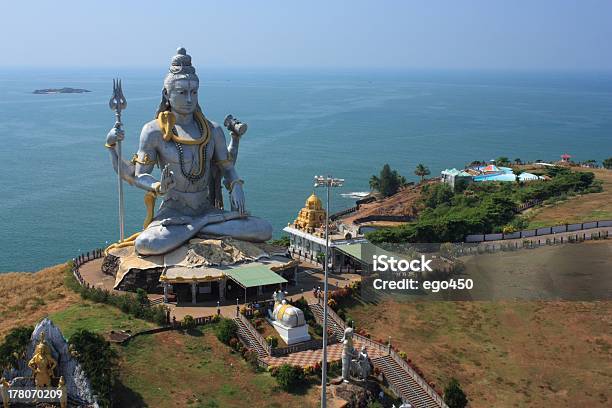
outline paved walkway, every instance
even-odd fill
[[[280,357],[265,357],[263,360],[271,367],[279,366],[283,364],[296,365],[303,367],[312,366],[322,362],[322,349],[315,350],[308,350],[300,352],[292,353],[288,355]],[[328,362],[338,361],[341,360],[343,344],[338,343],[327,346],[327,358]],[[377,350],[368,349],[368,354],[371,359],[384,356]],[[353,345],[356,350],[361,350],[361,345],[359,341],[354,341]]]
[[[311,264],[304,268],[300,265],[301,269],[298,275],[298,286],[290,286],[286,289],[289,293],[288,298],[295,301],[302,296],[310,303],[316,302],[313,293],[313,288],[318,286],[323,287],[324,272],[314,269]],[[84,263],[79,269],[81,276],[91,286],[102,288],[122,295],[129,292],[113,290],[115,277],[103,273],[101,269],[103,258]],[[209,301],[204,303],[192,304],[165,304],[171,309],[171,315],[180,321],[187,315],[194,317],[202,317],[217,314],[217,301]],[[354,274],[347,274],[337,275],[329,274],[328,284],[329,290],[345,287],[355,281],[360,281],[362,276]],[[220,307],[221,316],[230,318],[235,317],[236,311],[235,299],[227,300]],[[160,298],[160,294],[149,294],[151,300]],[[240,306],[244,305],[244,300],[241,296],[238,301]],[[271,294],[266,294],[265,298],[271,298]],[[249,298],[249,302],[257,300]]]
[[[79,267],[79,271],[83,279],[91,286],[101,288],[112,291],[114,286],[115,281],[115,277],[110,275],[104,274],[101,269],[104,258],[100,258],[86,262]],[[118,291],[114,292],[123,293]]]

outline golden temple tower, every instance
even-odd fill
[[[313,234],[325,223],[326,212],[323,208],[321,200],[314,193],[306,199],[305,207],[301,209],[296,220],[293,223],[294,228]]]

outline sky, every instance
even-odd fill
[[[366,1],[359,0],[261,1],[158,0],[18,1],[2,0],[2,23],[0,27],[0,67],[165,67],[178,46],[185,46],[194,59],[194,64],[221,67],[478,69],[529,70],[612,70],[612,0],[388,0]]]

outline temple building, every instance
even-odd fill
[[[307,198],[303,208],[299,211],[296,219],[282,230],[288,234],[290,241],[289,252],[292,258],[323,265],[325,253],[325,224],[326,212],[319,197],[314,193]],[[336,247],[350,243],[366,241],[363,237],[355,238],[349,233],[340,231],[336,223],[329,222],[329,237],[330,257],[333,271],[344,272],[355,271],[356,267],[342,252],[336,251]]]
[[[151,257],[142,257],[135,253],[133,246],[112,249],[106,256],[102,269],[115,278],[114,289],[134,292],[139,288],[151,293],[163,293],[165,302],[181,304],[207,305],[239,299],[244,302],[269,298],[273,291],[286,289],[288,284],[298,284],[298,261],[286,256],[286,249],[265,243],[252,243],[224,237],[223,238],[193,239],[188,243],[162,256]]]
[[[307,199],[304,207],[300,210],[296,219],[293,224],[294,228],[301,230],[320,237],[324,235],[324,226],[326,213],[322,206],[322,202],[314,193]]]
[[[195,268],[184,268],[178,267],[165,269],[159,278],[163,290],[165,302],[174,301],[178,304],[199,304],[217,300],[222,304],[227,300],[239,299],[245,303],[250,299],[261,299],[269,297],[274,290],[286,289],[291,279],[293,284],[297,284],[297,261],[291,261],[281,256],[273,256],[273,257],[248,263],[229,266],[222,266]]]
[[[326,213],[318,196],[313,192],[307,199],[304,206],[299,212],[297,218],[283,230],[289,234],[290,242],[289,252],[295,257],[320,264],[320,259],[325,253],[325,221]]]

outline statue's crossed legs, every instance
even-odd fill
[[[218,237],[227,236],[240,240],[255,242],[263,242],[269,240],[272,235],[272,228],[268,221],[236,212],[225,212],[218,210],[202,216],[194,217],[177,215],[173,216],[167,212],[162,213],[136,238],[135,245],[136,250],[139,255],[159,255],[164,254],[177,248],[190,239],[198,235],[214,236]]]

